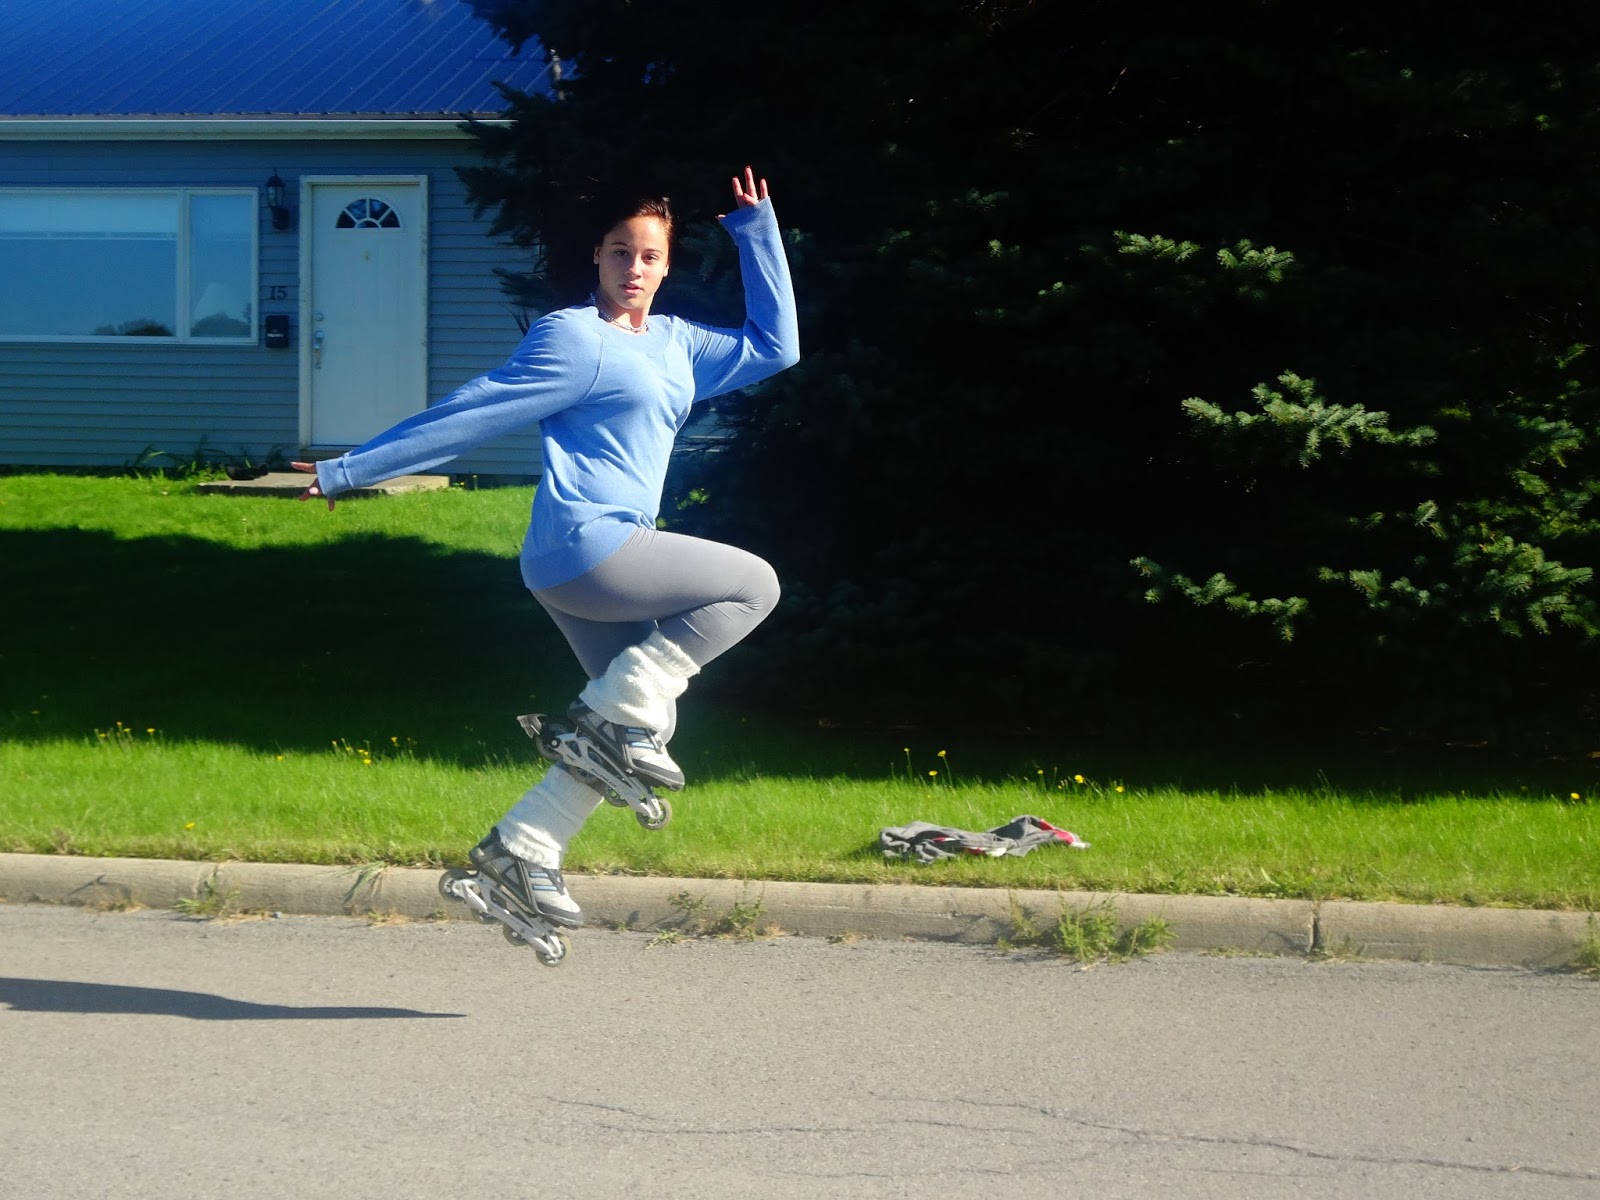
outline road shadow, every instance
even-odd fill
[[[169,989],[40,979],[0,978],[0,1003],[14,1011],[175,1016],[198,1020],[352,1020],[461,1018],[461,1013],[432,1013],[400,1008],[349,1006],[301,1006],[254,1003],[205,993]]]

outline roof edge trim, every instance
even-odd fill
[[[140,140],[470,140],[459,119],[329,117],[325,118],[291,117],[158,117],[154,118],[0,117],[0,141],[12,140],[113,141]],[[475,118],[482,124],[496,126],[509,124],[503,117]]]

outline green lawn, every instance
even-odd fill
[[[520,585],[514,561],[531,490],[452,491],[321,505],[198,494],[176,479],[0,476],[0,542],[8,587],[0,645],[0,850],[332,862],[453,863],[544,769],[513,720],[515,713],[564,706],[582,681],[564,646]],[[1600,839],[1594,762],[1496,762],[1466,750],[1411,757],[1357,750],[1271,755],[1245,747],[1185,749],[1176,737],[1114,746],[1083,735],[978,739],[954,716],[948,729],[851,731],[735,713],[714,698],[714,677],[689,694],[674,751],[692,779],[665,831],[645,833],[624,810],[603,808],[572,846],[572,870],[1459,902],[1587,909],[1600,907]],[[885,863],[873,846],[880,827],[921,819],[976,828],[995,824],[1031,812],[1081,833],[1092,850],[1041,849],[1022,859],[971,859],[928,866]]]

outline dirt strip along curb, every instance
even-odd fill
[[[781,931],[809,936],[921,939],[992,945],[1014,934],[1018,912],[1045,929],[1062,913],[1111,904],[1125,929],[1156,917],[1169,924],[1177,949],[1276,954],[1310,954],[1467,964],[1557,967],[1568,965],[1596,928],[1588,913],[1345,902],[890,885],[868,885],[569,875],[569,885],[591,926],[648,930],[683,928],[691,912],[714,918],[738,909]],[[198,913],[272,912],[416,919],[469,919],[465,906],[443,900],[437,889],[440,871],[409,868],[201,862],[13,854],[0,854],[0,901],[76,904],[109,909],[132,907],[189,908]]]

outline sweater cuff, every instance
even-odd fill
[[[776,228],[776,217],[770,198],[759,201],[756,205],[737,207],[731,212],[722,217],[720,222],[729,233],[736,235],[765,227]]]
[[[331,497],[352,490],[346,466],[347,460],[346,455],[336,459],[322,460],[316,463],[316,471],[319,488],[324,496]]]

